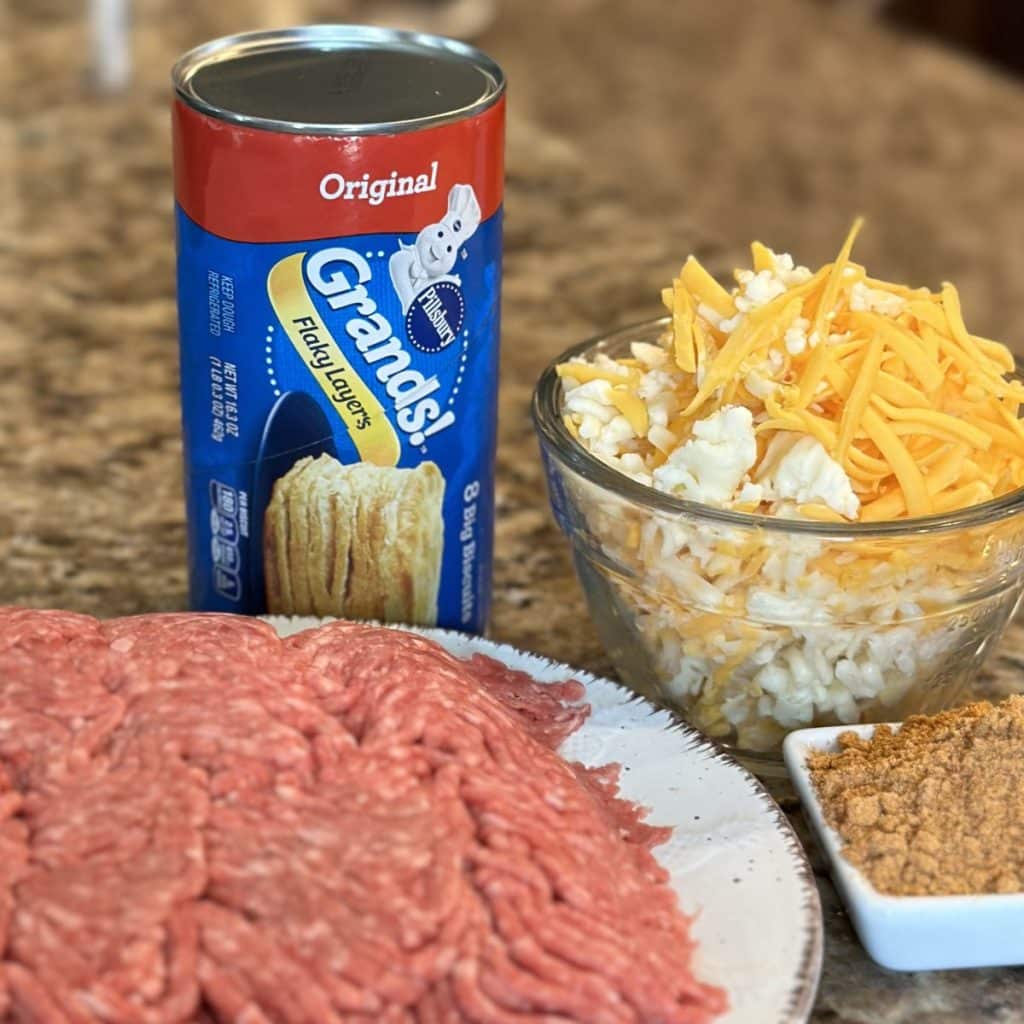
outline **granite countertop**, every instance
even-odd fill
[[[802,0],[716,0],[715,4],[598,0],[503,0],[498,20],[480,42],[503,63],[511,79],[494,637],[606,674],[612,671],[588,622],[564,545],[549,516],[527,407],[539,369],[565,346],[595,331],[657,314],[659,289],[690,250],[720,273],[742,259],[752,236],[816,265],[830,257],[856,211],[869,217],[858,253],[880,275],[934,284],[946,276],[960,283],[968,316],[981,332],[1013,341],[1024,310],[1024,204],[1018,198],[1024,155],[1022,87],[984,68]],[[3,104],[0,108],[0,183],[0,238],[0,603],[61,606],[102,615],[182,608],[185,600],[166,71],[175,54],[207,37],[263,24],[338,19],[338,3],[136,0],[133,36],[136,76],[130,92],[104,97],[90,92],[79,0],[15,0],[6,13]],[[826,961],[815,1022],[1024,1022],[1024,970],[898,975],[873,967],[859,947],[819,859],[817,865],[827,929]],[[1024,629],[1017,623],[988,669],[1008,686],[1024,666]]]

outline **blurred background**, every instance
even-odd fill
[[[1024,8],[1014,0],[823,0],[823,2],[859,9],[867,15],[882,18],[890,24],[904,28],[909,32],[918,32],[1003,67],[1017,74],[1024,72],[1024,48],[1021,34],[1024,29]]]

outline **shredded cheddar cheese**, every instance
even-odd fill
[[[722,317],[729,317],[735,314],[736,309],[732,298],[723,286],[718,283],[694,257],[690,256],[682,268],[676,290],[686,291],[700,304],[704,305]]]
[[[690,448],[700,425],[724,410],[741,407],[750,411],[757,455],[738,479],[728,507],[771,514],[777,511],[819,521],[899,519],[950,511],[1004,494],[1024,483],[1024,425],[1019,417],[1024,387],[1013,375],[1015,358],[1003,344],[969,332],[956,288],[946,281],[937,292],[874,279],[851,256],[863,222],[857,218],[834,260],[813,274],[757,241],[751,244],[752,270],[735,270],[736,287],[728,291],[691,255],[662,297],[672,320],[663,342],[666,360],[656,370],[671,381],[671,394],[652,403],[651,365],[640,358],[567,363],[558,369],[569,386],[605,387],[602,400],[621,416],[582,430],[609,438],[605,455],[625,460],[621,467],[657,486],[701,500],[701,479],[690,467],[704,448]],[[766,492],[766,453],[779,435],[813,438],[832,462],[800,449],[842,491],[842,472],[855,500],[815,493],[802,477],[809,469],[790,471],[789,493]],[[712,489],[717,504],[722,504],[718,482]]]

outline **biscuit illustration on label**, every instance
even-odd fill
[[[443,550],[442,506],[445,482],[436,464],[426,461],[413,468],[395,468],[362,462],[346,466],[326,454],[302,459],[275,482],[264,520],[264,553],[268,611],[273,614],[332,616],[432,625],[437,622],[437,600]]]

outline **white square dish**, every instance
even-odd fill
[[[808,754],[813,751],[837,752],[839,735],[850,730],[865,738],[872,736],[875,725],[857,725],[797,730],[786,737],[783,750],[785,762],[808,819],[829,860],[833,878],[864,948],[877,963],[892,970],[910,971],[1016,965],[1024,964],[1024,893],[935,896],[893,896],[882,894],[841,853],[842,840],[836,831],[827,825],[806,764]]]

